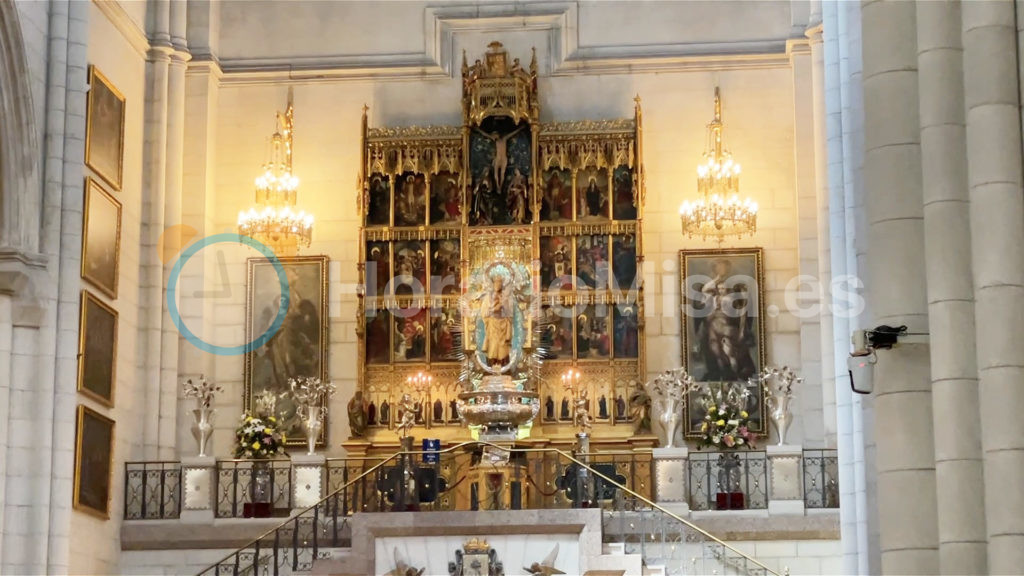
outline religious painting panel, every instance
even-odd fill
[[[611,351],[611,341],[609,327],[610,306],[602,304],[595,305],[577,306],[576,325],[576,357],[581,360],[590,359],[609,358]]]
[[[365,363],[370,365],[391,363],[391,336],[390,332],[391,326],[390,312],[386,309],[371,309],[366,310],[365,325]]]
[[[578,219],[586,221],[601,220],[607,220],[610,214],[609,197],[609,187],[608,170],[604,168],[595,168],[591,167],[578,171],[576,181],[577,191],[576,198]]]
[[[590,393],[591,402],[590,413],[598,422],[610,422],[614,408],[614,397],[612,394],[611,388],[607,382],[595,382]]]
[[[615,358],[637,358],[639,347],[638,320],[637,307],[634,303],[616,305],[613,310],[614,331],[613,336]]]
[[[430,362],[453,362],[459,360],[456,356],[457,332],[459,328],[458,306],[456,301],[451,300],[433,308],[431,312]]]
[[[306,445],[305,428],[297,410],[298,406],[290,388],[289,380],[301,376],[327,379],[327,274],[328,258],[324,256],[299,256],[295,257],[280,257],[274,262],[261,258],[249,258],[248,263],[247,317],[246,327],[247,341],[252,341],[269,332],[271,336],[266,342],[245,356],[244,405],[249,412],[255,409],[255,398],[268,392],[277,398],[275,409],[280,429],[286,435],[288,445]],[[327,428],[326,424],[321,430],[317,443],[324,443]],[[279,273],[282,269],[287,282],[282,282]]]
[[[367,424],[369,427],[384,428],[389,428],[391,424],[391,404],[388,392],[371,385],[367,407]]]
[[[638,281],[639,283],[636,238],[633,234],[612,236],[612,245],[613,289],[620,291],[638,290]]]
[[[113,465],[114,435],[115,422],[108,418],[80,404],[77,411],[77,427],[75,453],[73,507],[104,519],[109,518],[109,502],[111,494],[111,477]]]
[[[79,356],[78,363],[78,391],[108,406],[113,406],[114,392],[116,377],[116,362],[118,338],[118,314],[116,310],[104,303],[90,292],[83,290],[81,296]]]
[[[541,284],[542,291],[553,291],[572,290],[574,269],[571,238],[563,236],[546,236],[540,238]]]
[[[573,191],[571,170],[566,169],[552,168],[543,173],[541,185],[541,221],[571,221],[573,217]]]
[[[448,171],[442,171],[432,176],[430,192],[430,225],[444,226],[448,225],[455,226],[461,224],[462,197],[459,182],[459,174]]]
[[[388,294],[388,285],[391,280],[391,263],[390,259],[391,245],[387,242],[366,242],[365,274],[366,294],[370,296],[374,295],[381,296]]]
[[[386,174],[375,173],[370,176],[368,195],[368,205],[366,208],[366,226],[389,226],[391,223],[391,183],[390,176]]]
[[[542,422],[551,423],[557,422],[557,415],[555,395],[553,395],[552,391],[548,390],[544,396],[542,402],[542,406],[540,412],[540,418]]]
[[[394,202],[395,217],[394,226],[423,226],[426,222],[426,180],[425,175],[411,172],[405,172],[396,179]]]
[[[636,220],[638,215],[637,204],[638,200],[636,193],[633,171],[629,166],[621,165],[614,169],[613,174],[613,218],[616,220]]]
[[[573,307],[557,303],[553,305],[544,305],[541,309],[541,324],[542,328],[541,345],[547,348],[547,359],[573,358]]]
[[[763,434],[763,393],[757,385],[750,386],[747,380],[758,375],[764,363],[763,289],[762,252],[760,248],[680,251],[680,270],[683,293],[681,334],[683,367],[699,383],[737,382],[750,387],[751,392],[746,409],[751,415],[752,430]],[[704,414],[694,394],[687,401],[687,434],[697,434]]]
[[[83,240],[81,276],[112,298],[117,298],[120,237],[121,227],[121,204],[109,194],[93,178],[86,178],[85,189],[85,205],[83,219]]]
[[[586,288],[603,290],[609,287],[609,267],[608,236],[600,235],[592,236],[578,236],[576,242],[576,272],[578,284],[578,288]]]
[[[459,294],[461,277],[461,262],[460,241],[457,237],[452,239],[434,240],[430,244],[432,248],[430,273],[431,277],[430,294],[435,295],[450,295],[454,296]]]
[[[631,397],[634,391],[628,384],[620,379],[616,379],[615,386],[615,394],[613,402],[613,415],[615,423],[624,423],[631,421]]]
[[[527,223],[532,219],[530,203],[532,155],[529,125],[524,121],[517,125],[508,117],[489,117],[470,133],[470,168],[472,177],[470,215],[470,225],[502,225]]]
[[[410,305],[406,307],[399,307],[392,310],[394,331],[393,356],[395,362],[425,362],[427,358],[427,328],[428,324],[427,309],[416,305]]]
[[[426,243],[422,241],[412,240],[394,242],[394,277],[392,281],[392,288],[395,295],[400,296],[423,295],[426,290],[427,282],[426,259],[427,261]]]
[[[124,144],[124,133],[126,102],[125,98],[109,80],[94,66],[89,67],[89,91],[87,97],[85,162],[92,170],[116,190],[121,190]]]

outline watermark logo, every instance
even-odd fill
[[[290,294],[287,275],[283,266],[272,249],[252,238],[234,233],[221,233],[205,237],[191,244],[179,255],[172,268],[168,281],[166,300],[169,313],[180,334],[189,342],[203,351],[218,355],[231,356],[252,352],[267,343],[281,328],[288,310]],[[273,266],[279,282],[281,295],[279,308],[273,321],[267,330],[249,342],[235,346],[223,346],[207,342],[192,332],[182,319],[177,302],[177,288],[182,270],[188,261],[200,251],[218,243],[240,244],[252,248],[264,256]],[[166,263],[169,249],[173,249],[167,242],[161,242],[161,254]],[[207,295],[201,292],[200,296]]]

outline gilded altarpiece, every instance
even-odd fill
[[[653,446],[653,437],[635,433],[641,411],[633,402],[644,372],[644,308],[641,276],[644,187],[641,140],[642,116],[638,98],[632,118],[573,122],[540,122],[536,57],[525,67],[495,42],[481,60],[462,66],[463,125],[390,128],[369,127],[365,109],[363,117],[363,162],[358,201],[361,218],[359,337],[359,390],[367,428],[344,444],[350,452],[381,453],[397,449],[398,402],[405,392],[416,395],[416,427],[410,433],[418,438],[440,438],[444,444],[471,439],[457,412],[463,358],[482,351],[472,323],[462,318],[471,281],[489,264],[470,253],[473,238],[523,238],[531,274],[528,306],[524,306],[528,329],[518,336],[545,350],[543,363],[524,385],[539,394],[540,409],[525,444],[567,447],[573,442],[572,398],[560,379],[567,369],[578,369],[588,387],[594,421],[592,447],[606,450]],[[406,378],[422,371],[434,377],[429,391],[410,391]]]

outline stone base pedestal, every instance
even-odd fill
[[[688,501],[687,463],[689,450],[685,447],[655,448],[652,451],[655,485],[654,489],[655,501],[660,505],[680,516],[688,515],[690,511]]]
[[[205,457],[182,457],[181,463],[182,501],[181,505],[180,520],[185,523],[212,523],[214,518],[213,503],[213,493],[214,479],[216,472],[216,459],[210,456]]]
[[[773,445],[766,448],[767,455],[769,462],[769,495],[768,510],[769,514],[781,514],[804,515],[804,507],[802,480],[803,476],[802,463],[802,447],[797,445]]]
[[[314,505],[323,497],[323,481],[326,464],[326,457],[318,454],[311,455],[301,454],[291,456],[292,472],[293,508],[301,510]]]

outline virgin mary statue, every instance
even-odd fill
[[[485,294],[481,307],[481,317],[483,321],[485,331],[483,345],[483,350],[488,366],[501,369],[509,360],[513,330],[512,320],[513,312],[513,304],[510,292],[506,290],[504,277],[495,273],[492,277],[491,290]]]

